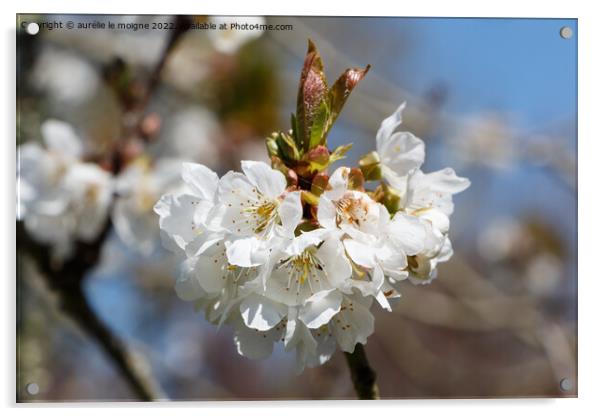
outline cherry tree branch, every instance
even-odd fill
[[[74,254],[69,260],[59,263],[53,258],[51,247],[35,242],[27,232],[22,222],[17,222],[17,245],[20,251],[27,255],[33,260],[50,290],[57,294],[62,311],[88,335],[95,340],[112,360],[120,371],[138,398],[144,401],[150,401],[158,399],[161,395],[157,386],[149,373],[141,368],[139,359],[135,360],[132,354],[125,345],[97,316],[91,307],[84,293],[83,286],[86,275],[98,262],[103,244],[111,228],[108,220],[102,232],[94,242],[76,242],[74,250]]]
[[[124,342],[117,337],[99,318],[90,305],[84,292],[84,282],[88,273],[99,261],[103,245],[112,228],[110,219],[107,219],[102,231],[93,242],[75,242],[73,252],[69,259],[59,262],[52,256],[52,247],[37,242],[29,235],[22,221],[17,221],[17,242],[18,250],[32,258],[49,288],[57,294],[62,311],[71,319],[88,335],[97,342],[114,363],[139,399],[145,401],[158,400],[162,395],[159,386],[153,379],[150,373],[141,366],[141,360],[133,355]],[[177,42],[189,27],[187,17],[178,16],[175,20],[175,28],[169,35],[166,45],[160,58],[152,71],[143,95],[131,103],[136,110],[136,121],[131,125],[134,131],[126,129],[126,135],[137,134],[144,119],[144,112],[152,96],[160,83],[161,75],[169,56]],[[118,174],[122,167],[122,163],[113,163],[112,172]],[[113,159],[118,159],[120,149],[116,146]]]
[[[373,400],[380,399],[379,389],[376,380],[376,373],[371,367],[364,349],[363,345],[358,343],[352,353],[344,353],[351,375],[352,381],[359,400]]]

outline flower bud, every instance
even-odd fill
[[[359,161],[359,165],[365,179],[369,181],[374,180],[381,180],[381,173],[380,158],[377,152],[373,151],[362,157]]]

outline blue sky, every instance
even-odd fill
[[[518,121],[526,128],[535,128],[546,125],[551,121],[573,116],[576,110],[576,88],[577,20],[537,19],[430,19],[397,19],[387,22],[392,26],[403,27],[406,33],[412,33],[414,45],[393,70],[405,74],[405,78],[411,82],[405,88],[417,93],[425,91],[435,83],[443,83],[452,87],[446,106],[451,111],[474,112],[488,109],[512,113],[518,116]],[[558,33],[563,26],[571,26],[574,34],[572,39],[563,39]]]

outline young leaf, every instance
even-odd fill
[[[296,117],[294,113],[291,113],[291,127],[293,140],[297,141],[298,133],[298,128],[297,121]]]
[[[338,160],[342,159],[346,157],[345,155],[350,148],[351,150],[352,144],[348,144],[346,145],[341,145],[334,149],[330,156],[330,163],[333,163]]]
[[[277,139],[278,133],[273,133],[268,137],[266,137],[266,146],[268,154],[270,157],[275,156],[279,156],[280,154],[279,147],[277,143]]]
[[[286,133],[280,132],[275,140],[280,151],[280,154],[283,159],[288,161],[293,160],[299,160],[300,156],[299,150],[296,145],[294,139]]]
[[[297,98],[297,126],[295,139],[299,148],[305,150],[309,150],[309,140],[314,117],[322,101],[328,94],[328,88],[321,58],[318,51],[313,42],[309,39],[308,44],[308,48],[301,74]]]
[[[328,102],[327,100],[323,100],[320,105],[314,117],[311,127],[308,149],[311,149],[319,145],[325,145],[326,139],[325,130],[327,122],[330,116],[330,112]]]
[[[330,129],[338,117],[347,99],[352,91],[365,76],[371,67],[369,64],[365,69],[353,68],[347,69],[337,80],[330,89],[328,94],[329,102],[330,115],[325,127],[325,137],[330,130]]]

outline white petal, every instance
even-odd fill
[[[451,194],[462,192],[470,186],[470,181],[466,178],[458,177],[452,168],[447,168],[424,175],[423,182],[423,186],[428,186],[432,191],[437,192]]]
[[[297,361],[297,373],[300,374],[303,369],[304,365],[306,365],[311,368],[314,368],[324,364],[330,359],[336,350],[336,338],[327,332],[321,332],[320,336],[317,339],[317,346],[314,351],[310,350],[309,348],[305,349],[298,348]]]
[[[223,258],[223,251],[222,251],[212,256],[210,255],[204,255],[198,256],[195,268],[197,280],[202,289],[209,294],[219,294],[226,284],[224,267],[228,266]]]
[[[185,194],[179,195],[174,195],[168,194],[162,196],[160,200],[154,205],[154,210],[159,216],[159,226],[161,230],[161,237],[164,247],[175,253],[178,253],[185,248],[187,243],[191,241],[198,235],[199,229],[194,220],[196,210],[199,208],[201,202],[197,197]]]
[[[81,158],[83,150],[81,141],[75,132],[72,126],[67,123],[58,120],[50,119],[41,124],[41,132],[45,143],[48,149],[64,157],[70,157],[74,159],[78,159]]]
[[[322,291],[315,294],[306,300],[299,314],[299,319],[309,328],[318,328],[328,323],[334,315],[335,315],[340,311],[342,299],[341,293],[337,290],[330,290],[328,291]]]
[[[175,290],[178,297],[185,301],[193,301],[206,296],[206,294],[201,287],[197,278],[196,277],[197,270],[196,269],[196,259],[188,259],[181,265],[180,272],[175,284]]]
[[[218,198],[222,203],[226,203],[235,196],[242,196],[247,197],[247,196],[255,198],[252,191],[254,186],[245,175],[239,172],[229,171],[219,180],[218,187]]]
[[[425,245],[426,233],[426,227],[417,217],[406,214],[402,212],[398,212],[390,223],[387,232],[395,247],[401,250],[407,255],[414,255],[423,250]]]
[[[327,199],[333,200],[337,200],[343,197],[344,193],[348,190],[348,177],[350,170],[348,167],[341,167],[336,169],[330,177],[328,183],[330,189],[326,190],[323,194]]]
[[[446,237],[440,252],[439,253],[437,257],[437,261],[440,262],[445,262],[449,260],[453,255],[453,250],[452,245],[450,239]]]
[[[209,200],[213,200],[216,192],[219,180],[217,174],[205,166],[200,164],[186,162],[182,164],[182,178],[187,185],[191,188],[195,195],[202,199]]]
[[[260,359],[268,357],[272,353],[274,341],[272,337],[264,333],[247,328],[243,324],[235,333],[234,340],[239,354],[251,359]]]
[[[272,168],[263,162],[249,161],[242,161],[241,164],[243,171],[253,185],[257,187],[266,197],[274,199],[281,195],[284,191],[286,187],[286,179],[282,173]]]
[[[392,311],[391,305],[389,303],[386,297],[382,291],[379,291],[376,297],[376,299],[382,308],[390,312]]]
[[[323,228],[319,228],[308,232],[303,232],[288,243],[285,249],[286,255],[293,256],[301,254],[306,248],[313,245],[316,246],[320,244],[323,241],[325,234],[329,231]]]
[[[116,231],[122,241],[133,249],[138,251],[145,255],[150,255],[155,247],[155,244],[159,236],[157,225],[156,216],[151,212],[139,212],[132,207],[132,201],[122,197],[116,199],[111,214],[112,221]]]
[[[261,331],[266,331],[277,325],[287,313],[287,307],[284,305],[271,300],[263,296],[255,294],[251,294],[244,299],[240,305],[240,311],[244,322],[247,327]]]
[[[437,209],[429,209],[419,214],[419,217],[424,220],[428,220],[434,227],[442,233],[448,233],[449,231],[450,222],[448,216],[444,214],[444,213]]]
[[[283,236],[292,237],[294,236],[294,232],[301,220],[303,212],[300,196],[300,192],[288,192],[279,207],[278,211],[282,224]]]
[[[364,244],[358,242],[352,239],[345,239],[343,242],[347,253],[352,260],[357,264],[364,267],[371,268],[375,267],[377,263],[376,261],[377,249]]]
[[[339,288],[344,288],[347,280],[351,277],[352,271],[351,265],[345,253],[344,246],[338,238],[334,238],[330,237],[319,247],[317,254],[322,263],[328,280],[332,286]]]
[[[227,257],[230,264],[242,267],[251,267],[258,266],[265,263],[268,260],[266,247],[255,237],[249,237],[231,241],[226,241]]]
[[[337,341],[341,349],[346,352],[353,352],[357,343],[366,344],[368,336],[372,334],[374,330],[374,318],[369,310],[369,306],[365,305],[362,298],[355,296],[346,299],[343,304],[346,308],[333,318],[336,323],[333,327]]]
[[[289,351],[295,348],[299,349],[303,349],[309,352],[316,351],[317,343],[307,326],[297,319],[297,309],[290,306],[287,318],[286,332],[284,338],[285,351]]]
[[[423,141],[412,134],[408,132],[399,132],[392,135],[384,144],[379,152],[381,156],[381,162],[394,172],[397,176],[405,176],[422,165],[425,157],[425,146]]]
[[[380,149],[381,149],[387,139],[391,136],[393,132],[402,122],[402,113],[406,106],[406,102],[403,102],[396,110],[393,114],[383,120],[380,126],[376,136],[376,141],[378,152],[381,153]]]
[[[76,233],[79,238],[85,241],[91,241],[96,238],[99,232],[101,231],[109,212],[109,207],[112,199],[113,187],[113,182],[110,174],[92,163],[78,163],[71,166],[64,179],[63,185],[70,193],[72,197],[71,201],[77,221]]]
[[[318,221],[322,227],[329,229],[337,228],[336,219],[336,209],[332,201],[325,196],[321,194],[319,201],[317,215]]]
[[[298,312],[296,307],[289,307],[287,317],[287,322],[285,331],[284,342],[285,350],[288,351],[294,347],[299,340],[298,336],[296,334],[298,331],[298,327],[299,327],[297,318]]]
[[[186,244],[185,249],[186,255],[189,257],[193,257],[198,256],[202,254],[212,246],[224,239],[224,233],[220,232],[213,232],[204,228],[202,224],[198,227],[203,231]]]

